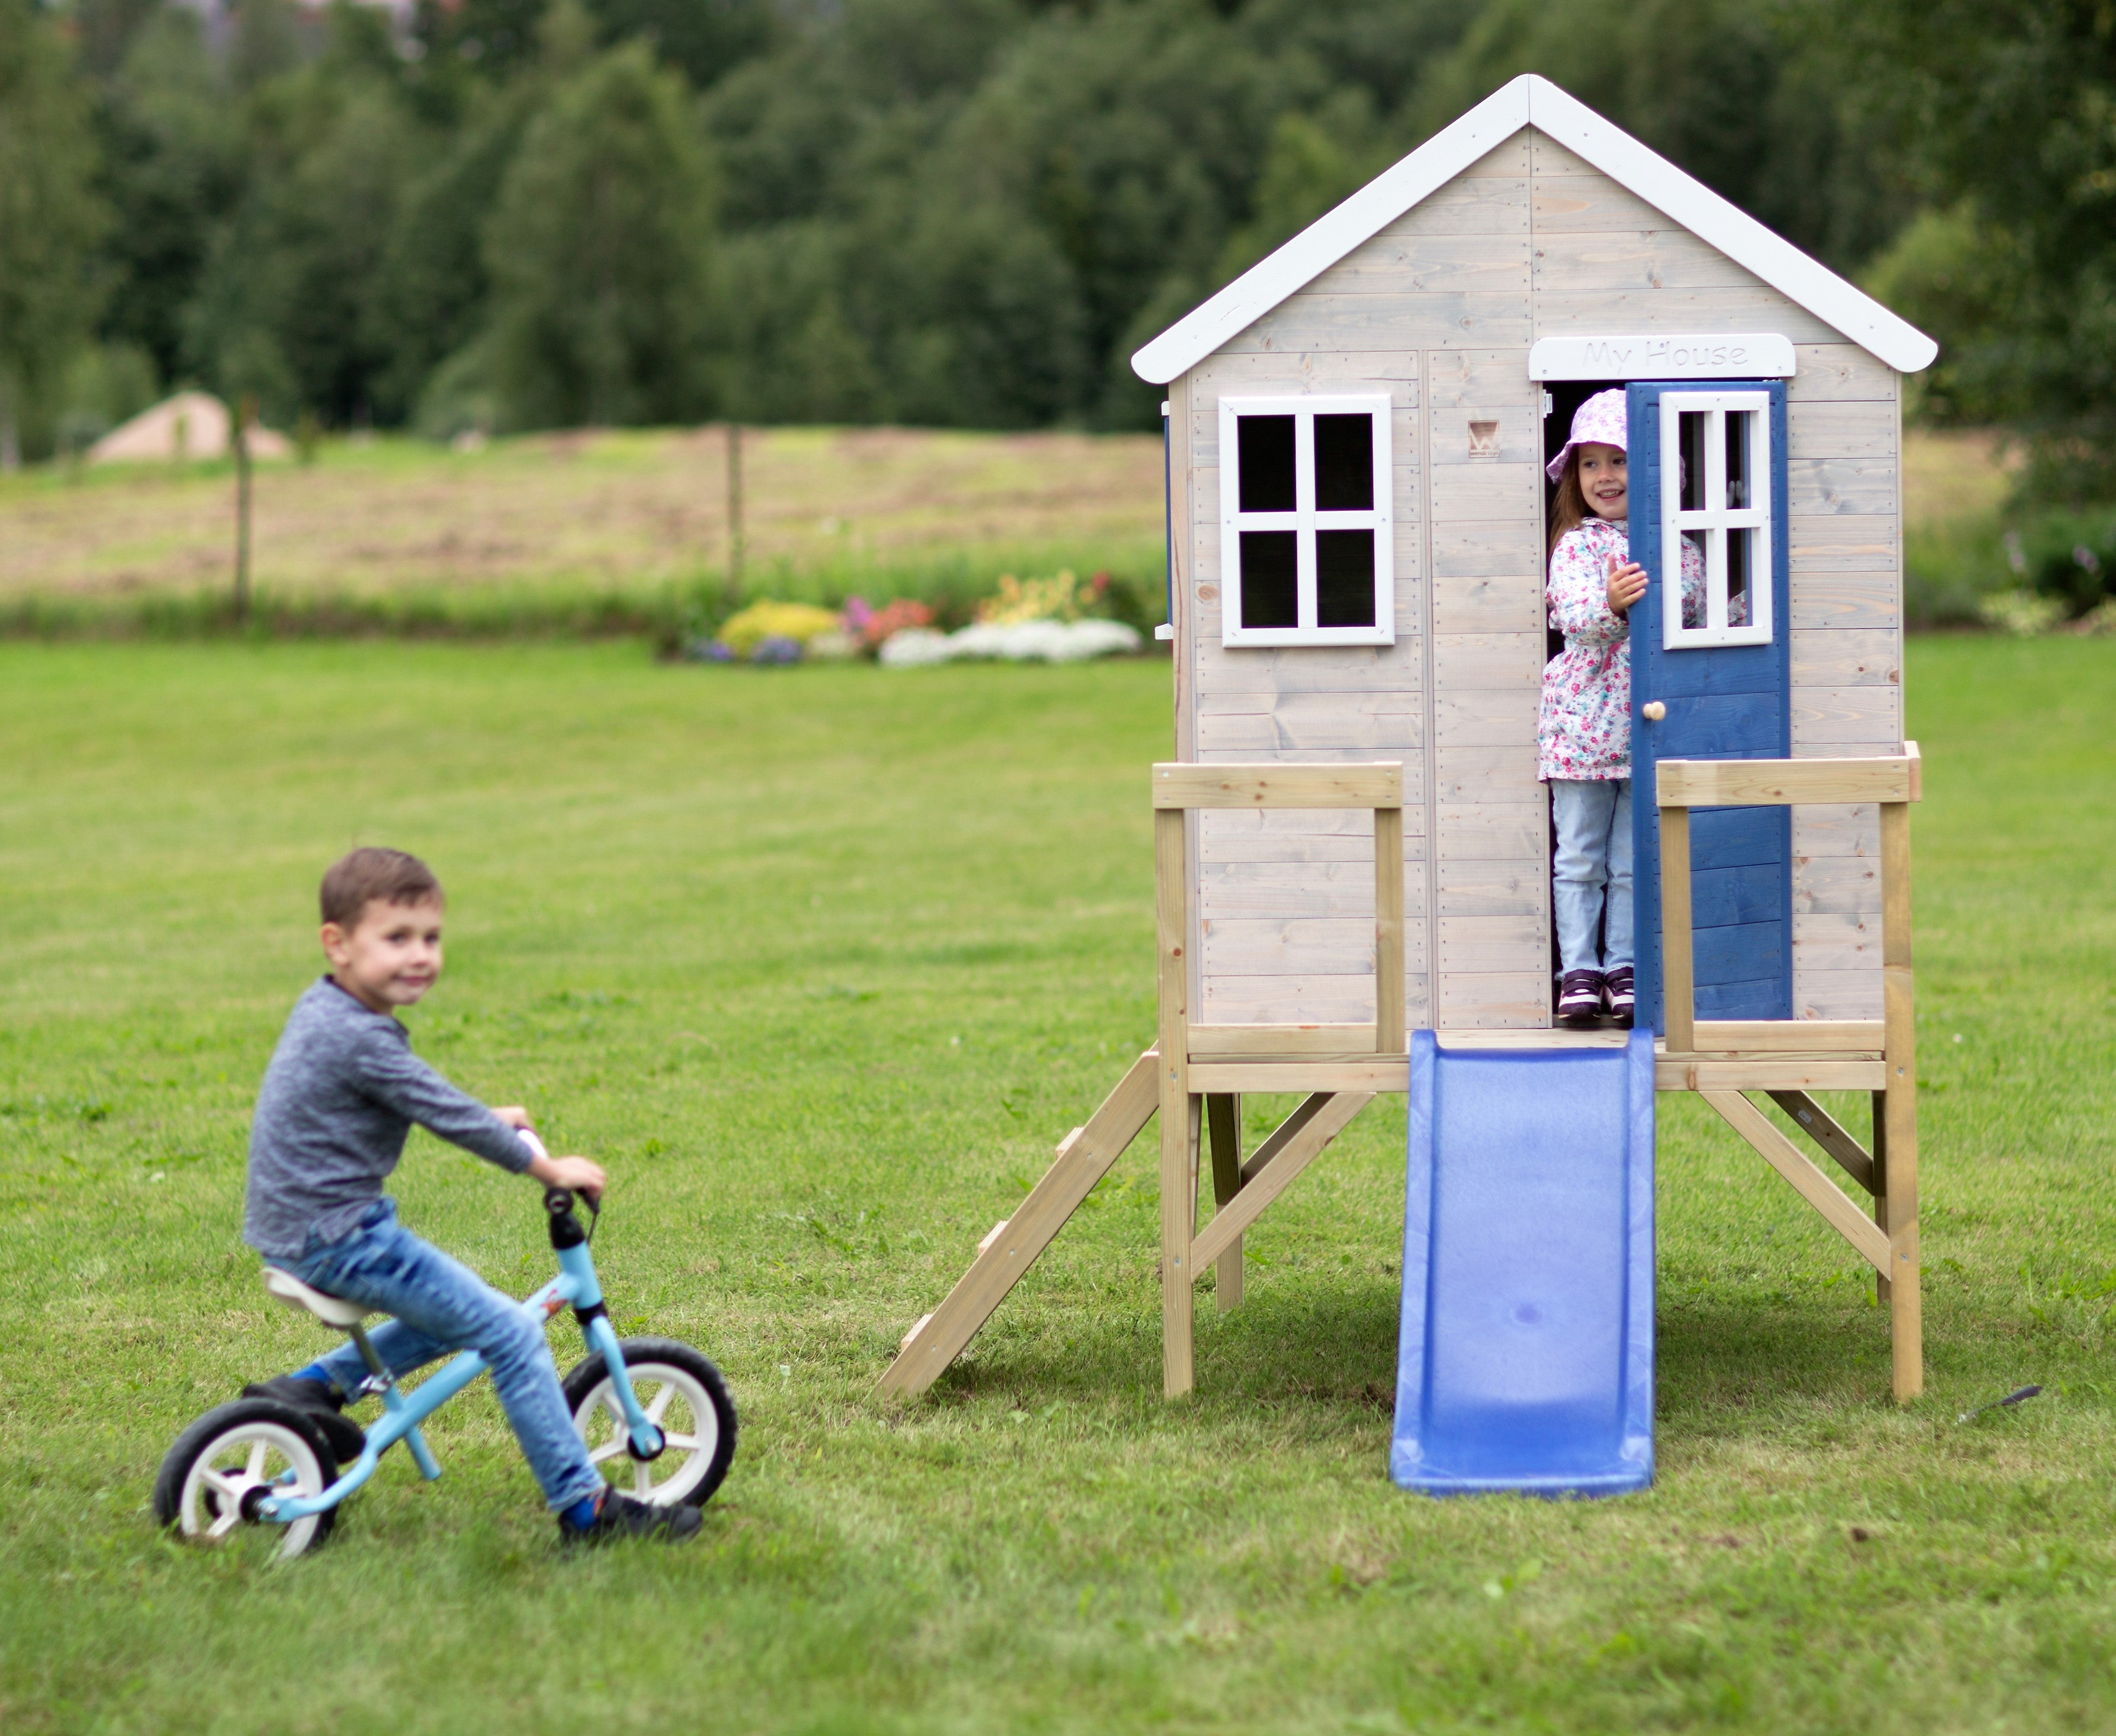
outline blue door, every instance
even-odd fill
[[[1661,758],[1778,758],[1790,756],[1785,389],[1782,382],[1632,383],[1628,388],[1631,552],[1649,574],[1648,591],[1631,612],[1631,712],[1638,1024],[1664,1034],[1655,763]],[[1789,1018],[1792,1013],[1790,810],[1767,807],[1696,809],[1691,819],[1695,1014],[1700,1019]],[[1680,541],[1693,545],[1704,580],[1684,607]]]

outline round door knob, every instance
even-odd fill
[[[1645,702],[1641,707],[1641,714],[1647,721],[1655,722],[1663,720],[1667,714],[1667,707],[1664,702],[1657,700]]]

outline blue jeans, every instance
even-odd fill
[[[1630,779],[1576,780],[1550,779],[1557,841],[1553,880],[1553,898],[1562,971],[1628,969],[1635,964],[1631,783]],[[1607,921],[1602,949],[1598,957],[1597,938],[1606,904]]]
[[[337,1242],[310,1244],[287,1269],[315,1288],[394,1316],[370,1335],[372,1345],[384,1365],[400,1377],[465,1348],[476,1349],[485,1357],[501,1404],[551,1509],[562,1510],[605,1486],[572,1421],[542,1329],[513,1299],[490,1287],[467,1267],[398,1225],[393,1201],[384,1198],[369,1208],[357,1229]],[[320,1361],[341,1391],[352,1393],[368,1372],[356,1346],[350,1342]]]

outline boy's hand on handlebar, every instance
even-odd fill
[[[533,1159],[527,1173],[546,1187],[584,1193],[598,1201],[606,1186],[606,1173],[600,1165],[581,1155]]]
[[[1607,604],[1612,613],[1623,614],[1644,595],[1648,586],[1648,576],[1641,565],[1630,562],[1620,563],[1613,554],[1608,557],[1605,584]]]

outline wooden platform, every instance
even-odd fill
[[[1194,1284],[1212,1268],[1221,1311],[1241,1305],[1243,1237],[1247,1229],[1377,1095],[1409,1091],[1410,1063],[1405,1022],[1400,766],[1277,765],[1155,767],[1160,1034],[1089,1120],[1059,1145],[1055,1162],[1015,1213],[984,1236],[970,1269],[941,1305],[908,1331],[879,1389],[903,1396],[921,1392],[943,1372],[1148,1122],[1160,1114],[1164,1392],[1175,1398],[1192,1389]],[[1667,1038],[1655,1041],[1657,1088],[1696,1092],[1874,1268],[1879,1297],[1891,1311],[1893,1394],[1906,1401],[1922,1389],[1907,806],[1920,795],[1916,744],[1900,754],[1861,760],[1661,762],[1658,769]],[[1885,1017],[1870,1021],[1696,1020],[1690,971],[1688,806],[1863,801],[1880,808]],[[1195,809],[1369,806],[1375,818],[1375,1022],[1262,1025],[1190,1022],[1187,948],[1193,926],[1184,820]],[[1444,1048],[1493,1049],[1622,1047],[1622,1030],[1454,1030],[1436,1033]],[[1243,1094],[1297,1094],[1303,1100],[1246,1159],[1240,1150]],[[1865,1150],[1811,1095],[1848,1089],[1873,1095],[1874,1150]],[[1765,1093],[1870,1202],[1859,1203],[1747,1095]],[[1208,1144],[1215,1214],[1198,1223]]]

